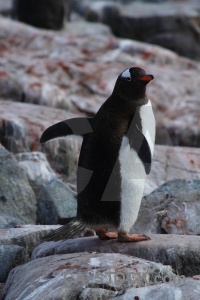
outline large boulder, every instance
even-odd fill
[[[41,243],[41,239],[46,235],[52,232],[52,230],[59,228],[59,225],[24,225],[22,226],[18,226],[15,228],[8,228],[0,230],[0,245],[10,245],[11,248],[14,244],[15,245],[19,246],[19,248],[23,247],[29,254],[30,255],[35,247]]]
[[[65,110],[49,108],[48,107],[31,104],[7,101],[0,101],[0,142],[10,151],[16,153],[42,150],[47,153],[47,157],[54,167],[55,170],[63,173],[67,176],[76,174],[77,154],[80,148],[81,140],[77,138],[71,137],[63,139],[58,139],[47,143],[43,145],[39,144],[40,136],[44,130],[51,125],[59,121],[74,117],[74,115],[65,111]]]
[[[99,108],[111,93],[117,77],[126,67],[135,66],[140,66],[155,76],[155,80],[148,86],[148,95],[152,101],[157,123],[157,143],[171,145],[200,146],[199,105],[199,90],[200,80],[199,73],[200,67],[199,63],[179,56],[172,52],[156,46],[139,42],[114,38],[109,32],[107,27],[99,24],[91,26],[83,22],[77,22],[71,23],[66,30],[61,33],[56,33],[40,30],[9,20],[1,18],[0,23],[1,28],[0,40],[7,42],[2,44],[0,76],[0,89],[3,99],[25,102],[29,102],[62,108],[80,115],[85,114],[89,116],[94,115]],[[57,118],[62,120],[62,115]]]
[[[22,247],[15,245],[1,245],[0,248],[0,282],[5,282],[7,279],[8,275],[11,270],[12,269],[18,265],[24,264],[30,260],[27,251]]]
[[[18,159],[20,168],[23,168],[34,191],[37,201],[37,222],[40,224],[63,224],[68,220],[76,216],[77,210],[77,203],[76,194],[68,185],[63,182],[53,170],[50,166],[48,162],[44,153],[38,152],[29,152],[23,153],[16,154],[16,158]]]
[[[170,267],[125,255],[117,254],[83,253],[74,253],[70,254],[56,255],[42,258],[32,261],[24,265],[13,269],[10,273],[5,286],[5,290],[4,299],[8,300],[29,298],[30,300],[39,299],[64,299],[73,300],[78,299],[81,292],[88,288],[98,288],[103,289],[102,294],[107,294],[107,296],[114,296],[119,292],[132,286],[143,286],[152,284],[158,277],[163,283],[167,279],[172,282],[175,276],[172,272]],[[96,299],[94,298],[86,298],[89,299]]]
[[[81,252],[85,251],[89,252],[112,253],[117,253],[126,254],[149,260],[155,262],[159,262],[165,265],[170,265],[177,274],[187,276],[196,275],[200,274],[200,236],[184,235],[149,234],[148,236],[152,239],[147,241],[132,243],[120,243],[116,240],[108,240],[103,241],[95,237],[89,237],[70,239],[65,241],[49,242],[42,243],[36,248],[34,250],[32,254],[32,259],[37,259],[42,257],[63,254]]]
[[[48,29],[57,30],[62,29],[64,20],[64,1],[62,0],[44,0],[40,1],[30,0],[28,2],[25,0],[13,0],[14,9],[14,13],[17,19],[22,22],[29,24],[36,27]]]
[[[199,43],[200,39],[199,26],[199,21],[200,17],[199,10],[199,5],[194,3],[184,3],[184,6],[180,3],[165,2],[160,4],[154,3],[145,3],[137,1],[133,1],[127,5],[121,4],[121,5],[113,1],[84,1],[81,3],[82,7],[82,12],[89,21],[99,21],[109,25],[116,36],[156,44],[174,51],[181,55],[196,59],[200,59],[200,48]]]
[[[26,223],[36,224],[36,200],[35,195],[32,189],[24,172],[18,165],[18,163],[13,154],[9,153],[5,148],[0,145],[0,213],[1,217],[0,220],[4,221],[0,226],[0,228],[7,227],[6,222],[13,224],[13,225],[17,222],[19,222],[18,225]]]
[[[177,180],[179,179],[167,182],[147,196],[143,197],[142,202],[136,223],[134,225],[131,230],[133,232],[141,231],[147,234],[150,233],[163,233],[193,235],[200,235],[200,222],[199,218],[200,210],[200,180]]]
[[[195,179],[200,179],[200,148],[184,147],[167,146],[159,145],[155,145],[155,147],[150,175],[146,177],[145,188],[145,195],[147,195],[159,187],[166,182],[177,179],[184,179],[188,181]]]

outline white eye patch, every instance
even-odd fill
[[[122,78],[131,78],[131,74],[129,69],[126,69],[121,75]]]

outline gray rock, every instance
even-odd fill
[[[53,230],[59,228],[59,225],[53,225],[49,226],[45,225],[24,225],[22,226],[18,226],[17,228],[13,228],[5,229],[0,230],[0,245],[17,245],[26,249],[26,251],[30,254],[35,247],[41,242],[41,238],[48,234]]]
[[[196,59],[200,58],[199,43],[200,39],[199,26],[199,4],[184,3],[184,6],[180,3],[160,3],[159,5],[154,3],[142,3],[138,1],[125,5],[120,5],[113,1],[85,1],[85,6],[83,1],[83,3],[85,18],[91,21],[100,21],[110,26],[114,34],[120,37],[142,41],[149,43],[153,43],[167,48],[176,52],[181,55]]]
[[[146,177],[145,190],[145,195],[147,195],[160,186],[166,182],[171,180],[178,179],[183,179],[187,180],[200,179],[200,157],[198,148],[181,147],[171,146],[167,146],[155,145],[155,147],[152,166],[150,175]]]
[[[16,18],[20,21],[31,25],[36,27],[54,30],[58,30],[62,29],[64,20],[64,4],[63,0],[56,0],[58,1],[50,0],[43,0],[42,2],[34,1],[29,1],[28,6],[26,0],[15,0],[13,1],[14,5],[14,11]]]
[[[189,181],[183,180],[173,180],[164,184],[149,195],[143,198],[137,221],[132,228],[131,232],[136,232],[141,231],[147,234],[150,233],[160,233],[181,234],[200,235],[200,222],[199,218],[200,210],[200,180],[193,180]]]
[[[49,112],[49,119],[45,121],[47,126],[62,119],[64,112],[57,116],[50,112],[48,107],[59,107],[80,115],[93,115],[111,93],[116,79],[121,72],[127,67],[134,65],[144,66],[144,69],[153,74],[156,78],[149,87],[148,94],[152,101],[157,122],[157,143],[170,145],[199,146],[200,127],[199,120],[200,109],[199,104],[199,93],[200,79],[199,75],[200,63],[181,57],[170,51],[163,48],[139,42],[114,38],[105,26],[81,22],[73,22],[60,33],[56,33],[36,29],[4,18],[0,18],[0,40],[7,42],[2,45],[4,50],[0,58],[0,72],[7,73],[9,78],[14,78],[15,82],[24,90],[20,101],[36,103],[47,107],[42,115],[33,107],[29,109],[34,113],[35,110],[39,117],[36,123],[42,124],[40,130],[33,120],[30,137],[37,136],[35,128],[41,132],[46,126],[42,120]],[[19,135],[18,142],[12,144],[12,152],[33,151],[38,151],[36,141],[34,137],[30,148],[23,140],[30,133],[29,129],[27,134]],[[59,150],[56,156],[59,165],[58,170],[69,174],[67,166],[71,168],[68,157],[62,155],[62,162],[60,156],[66,147],[65,143],[59,142]],[[4,98],[8,99],[12,93],[12,89],[15,89],[13,81],[9,79],[10,84],[4,94]],[[19,114],[20,108],[24,114],[26,109],[19,106],[9,117],[9,121],[2,124],[10,124],[10,120]],[[31,114],[26,110],[26,115],[18,119],[18,124],[15,123],[17,133],[20,124],[24,125],[25,119]],[[6,113],[2,111],[4,106],[1,101],[0,116]],[[7,107],[5,112],[12,112],[11,107]],[[74,165],[73,158],[70,163]],[[15,96],[13,100],[18,100]],[[74,144],[72,149],[76,149]],[[53,147],[58,150],[58,146]]]
[[[22,223],[36,223],[36,201],[34,193],[30,186],[27,178],[23,171],[19,167],[14,155],[10,154],[7,150],[0,145],[0,211],[2,216],[7,216],[9,215],[22,221]]]
[[[65,183],[58,179],[53,180],[48,182],[42,185],[38,188],[38,193],[37,197],[38,203],[38,220],[43,224],[64,224],[72,218],[76,216],[77,212],[77,204],[76,193],[69,188]]]
[[[160,263],[170,265],[178,275],[183,275],[188,276],[200,274],[200,236],[184,235],[171,235],[161,234],[163,235],[150,234],[149,236],[151,240],[135,243],[120,243],[115,240],[104,241],[100,240],[96,237],[81,238],[63,241],[53,242],[46,242],[38,246],[32,253],[32,259],[34,259],[55,254],[73,253],[85,251],[90,252],[116,253],[127,254]]]
[[[19,167],[21,167],[25,172],[30,183],[33,188],[36,186],[41,185],[52,180],[56,179],[58,176],[53,170],[49,164],[44,153],[40,152],[22,152],[24,153],[19,153],[15,155],[16,158],[18,162]]]
[[[15,227],[19,225],[24,225],[25,223],[26,222],[22,220],[9,214],[5,214],[5,213],[2,215],[0,215],[0,229],[7,228],[11,228]]]
[[[101,288],[105,290],[104,295],[106,294],[106,291],[121,291],[127,288],[135,285],[142,286],[149,285],[153,282],[157,276],[163,280],[167,275],[169,280],[173,280],[174,276],[169,266],[166,266],[125,255],[117,254],[74,253],[70,254],[56,255],[35,260],[16,268],[11,271],[5,286],[5,292],[6,300],[21,299],[43,299],[78,299],[79,294],[86,288]]]
[[[199,300],[200,296],[200,283],[194,279],[188,278],[177,278],[177,280],[172,282],[168,284],[167,283],[163,283],[151,286],[139,288],[135,289],[136,288],[131,288],[126,290],[123,295],[114,297],[117,300],[133,300],[133,299],[137,300],[141,299],[156,300],[164,299],[175,300],[179,299],[182,300],[186,300],[190,299],[195,300]],[[88,298],[84,298],[82,299],[86,299]]]
[[[37,222],[40,224],[63,224],[71,218],[75,217],[77,213],[77,206],[76,193],[70,189],[70,187],[60,180],[57,175],[50,166],[44,154],[39,152],[30,152],[28,153],[22,153],[15,155],[19,162],[19,166],[23,168],[26,173],[30,183],[35,193],[37,201]]]
[[[14,245],[1,245],[0,248],[0,282],[5,282],[11,269],[12,269],[17,266],[25,263],[29,261],[30,259],[28,254],[26,250],[22,247]]]
[[[12,0],[6,0],[8,1],[0,0],[0,14],[7,15],[11,15],[12,11]]]
[[[42,145],[39,142],[40,136],[45,129],[56,122],[70,118],[75,117],[75,115],[66,112],[65,110],[49,108],[42,106],[16,102],[4,101],[0,101],[0,140],[5,147],[10,151],[16,153],[22,152],[37,151],[43,150],[47,155],[48,160],[51,162],[57,172],[62,172],[67,176],[76,174],[77,154],[80,148],[81,139],[69,137],[55,140]],[[35,168],[34,169],[31,175],[29,171],[29,176],[33,176],[34,171],[36,177],[37,176]],[[38,157],[33,154],[32,160],[39,159]],[[26,159],[24,153],[24,157],[21,153],[22,160]],[[46,165],[45,168],[49,168]]]

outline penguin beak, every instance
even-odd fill
[[[147,82],[147,83],[154,79],[154,76],[150,74],[145,74],[147,75],[144,75],[140,77],[139,76],[139,80]]]

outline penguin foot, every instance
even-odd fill
[[[142,234],[134,234],[122,233],[118,233],[118,241],[121,242],[137,242],[142,241],[149,240],[151,239],[147,236]]]
[[[118,238],[118,233],[116,232],[109,232],[105,229],[102,229],[97,231],[97,236],[98,234],[99,239],[103,240],[116,239]]]

